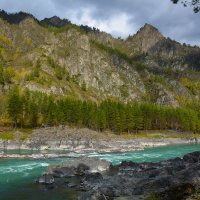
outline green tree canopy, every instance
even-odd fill
[[[8,113],[13,122],[15,127],[16,127],[18,122],[20,121],[22,113],[23,113],[23,107],[22,100],[19,93],[19,89],[16,87],[14,87],[10,92],[8,96]]]

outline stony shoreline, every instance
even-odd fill
[[[139,138],[125,139],[119,136],[112,134],[106,135],[87,129],[74,129],[66,127],[53,127],[49,128],[36,129],[31,136],[25,140],[19,140],[20,133],[17,133],[18,138],[11,140],[4,140],[0,139],[0,149],[3,152],[0,154],[0,158],[27,158],[40,159],[62,157],[76,157],[83,153],[93,152],[100,153],[107,153],[130,152],[143,150],[146,148],[156,147],[161,146],[183,144],[200,143],[200,138],[166,138],[162,137],[158,138]],[[30,154],[26,155],[20,153],[16,153],[10,154],[6,152],[9,150],[19,151],[27,150],[31,152]],[[64,151],[59,154],[55,151]],[[56,152],[51,153],[48,151],[54,151]]]
[[[184,155],[183,158],[179,158],[179,157],[155,163],[150,162],[136,163],[131,161],[127,162],[125,161],[115,167],[107,161],[94,158],[81,158],[70,163],[64,163],[61,165],[53,165],[49,167],[45,174],[38,178],[36,182],[44,185],[44,189],[49,187],[52,189],[65,185],[65,187],[78,192],[77,200],[101,200],[105,199],[110,200],[130,200],[134,199],[136,200],[143,199],[176,200],[185,199],[189,196],[194,195],[200,188],[200,181],[199,177],[200,173],[200,152],[195,152]]]

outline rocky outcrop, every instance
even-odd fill
[[[140,102],[148,102],[173,106],[179,106],[181,102],[180,99],[184,99],[186,94],[189,101],[194,99],[198,101],[199,97],[198,88],[187,87],[179,79],[187,77],[191,83],[198,86],[199,76],[193,69],[199,69],[200,63],[200,49],[197,47],[191,47],[181,44],[163,36],[156,28],[149,24],[147,24],[134,35],[125,40],[113,38],[111,35],[87,26],[80,26],[72,24],[69,20],[60,18],[56,16],[39,21],[29,14],[23,12],[12,14],[8,14],[4,11],[0,11],[0,40],[2,48],[0,54],[0,59],[3,64],[10,66],[11,70],[15,72],[16,77],[12,79],[10,83],[3,86],[5,88],[10,88],[13,84],[18,85],[24,89],[28,88],[32,91],[37,91],[62,97],[64,96],[87,100],[98,101],[111,98],[125,102],[129,102],[133,101]],[[34,69],[38,60],[40,61],[39,77],[32,77]],[[157,79],[151,80],[152,75],[156,75]],[[177,83],[169,83],[169,79]],[[178,69],[178,75],[173,73]],[[62,72],[60,77],[57,76],[59,72]],[[178,92],[180,87],[183,92]],[[154,96],[155,91],[159,96]],[[152,87],[157,90],[151,90]]]
[[[43,19],[40,23],[43,25],[48,26],[52,26],[57,27],[60,28],[58,27],[63,27],[67,25],[71,25],[71,22],[69,20],[65,19],[61,20],[59,17],[55,16],[54,16],[50,18],[47,18]]]
[[[50,185],[54,183],[55,182],[54,179],[53,175],[49,174],[44,174],[43,176],[39,177],[36,181],[36,183],[47,185]]]
[[[200,49],[197,47],[191,47],[184,44],[184,45],[181,44],[169,38],[165,38],[159,31],[158,29],[149,24],[145,24],[136,34],[131,37],[128,38],[125,42],[127,47],[128,47],[130,55],[134,55],[134,52],[141,52],[146,53],[145,62],[147,65],[158,66],[169,67],[175,69],[183,70],[187,68],[192,68],[199,69],[200,63],[199,59],[200,57]]]
[[[31,136],[24,140],[24,134],[18,131],[14,132],[14,140],[6,140],[0,139],[0,150],[2,150],[0,157],[6,158],[4,157],[29,158],[33,158],[37,159],[42,158],[69,157],[77,157],[80,153],[93,152],[101,153],[126,152],[130,152],[142,150],[145,148],[150,147],[162,146],[176,144],[185,144],[196,143],[200,142],[199,138],[190,138],[189,134],[187,137],[183,138],[165,138],[163,134],[157,134],[157,138],[141,138],[125,139],[121,136],[115,135],[117,134],[107,133],[101,134],[98,132],[84,128],[80,129],[61,126],[59,127],[53,127],[39,128],[34,130]],[[59,154],[53,153],[49,153],[48,150],[68,151],[78,153],[74,155],[62,152]],[[31,155],[26,155],[20,154],[21,150],[25,150],[30,150]],[[10,150],[13,149],[19,152],[19,154],[12,154],[7,153],[7,150]],[[177,137],[180,135],[177,132]],[[166,134],[167,137],[169,136]]]
[[[11,24],[18,24],[24,20],[28,18],[31,18],[35,20],[36,21],[38,21],[33,15],[23,12],[16,13],[12,14],[11,13],[7,13],[3,10],[0,10],[0,18],[1,18]]]
[[[96,166],[90,166],[91,159],[86,163],[80,160],[73,165],[73,163],[69,166],[57,167],[53,167],[48,173],[50,177],[66,177],[63,180],[67,187],[77,191],[82,192],[77,199],[82,200],[119,199],[144,199],[149,196],[156,196],[162,200],[179,200],[183,199],[189,195],[191,195],[200,188],[200,152],[195,152],[186,155],[182,158],[176,158],[156,163],[152,163],[144,162],[146,163],[123,162],[117,166],[110,166],[106,173],[92,172],[92,168]],[[104,167],[104,161],[98,161],[95,158],[96,165],[102,166],[102,162]],[[43,183],[44,175],[38,179]],[[76,180],[71,178],[72,176],[77,177]],[[107,162],[107,167],[110,165]]]
[[[160,33],[158,29],[149,24],[145,24],[133,37],[128,39],[132,41],[130,42],[134,44],[137,51],[141,51],[146,53],[160,41],[164,39],[164,36]]]
[[[47,174],[51,174],[55,177],[64,177],[78,175],[78,176],[90,173],[95,173],[102,172],[108,170],[109,170],[111,163],[105,160],[100,160],[96,158],[85,157],[81,157],[69,163],[64,163],[61,165],[55,167],[53,164],[53,166],[49,166]]]

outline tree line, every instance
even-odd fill
[[[16,127],[36,127],[44,125],[54,126],[63,125],[69,125],[79,127],[85,127],[99,131],[110,130],[117,132],[126,132],[131,133],[138,132],[141,130],[159,130],[172,129],[174,130],[200,132],[200,112],[187,108],[160,106],[155,104],[145,103],[140,104],[136,103],[131,103],[125,104],[111,100],[107,100],[97,103],[90,101],[75,100],[68,98],[64,98],[60,99],[53,96],[38,92],[30,92],[29,90],[21,91],[16,87],[11,90],[7,96],[7,112],[11,122]]]

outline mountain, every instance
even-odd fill
[[[152,25],[146,24],[134,35],[123,40],[114,38],[109,34],[87,26],[78,26],[65,19],[63,20],[58,17],[46,18],[40,21],[31,15],[23,12],[12,14],[8,14],[4,11],[0,11],[0,59],[2,67],[0,74],[1,93],[4,94],[16,84],[23,90],[27,88],[32,91],[40,91],[60,97],[66,96],[72,98],[99,101],[108,98],[116,99],[125,102],[131,101],[144,102],[150,102],[160,104],[178,106],[185,104],[185,102],[198,102],[200,97],[200,48],[184,45],[165,37]]]
[[[6,21],[11,24],[19,24],[19,23],[27,18],[32,18],[36,21],[38,21],[34,16],[28,13],[22,12],[17,13],[9,14],[3,10],[0,10],[0,18]]]
[[[46,18],[41,21],[41,24],[48,26],[63,27],[67,25],[71,25],[71,22],[69,20],[65,19],[61,20],[59,17],[55,16],[54,16],[50,18]]]
[[[200,69],[200,50],[197,46],[195,47],[187,46],[186,44],[182,45],[179,43],[170,39],[171,38],[166,38],[160,33],[158,29],[157,29],[151,25],[147,24],[145,24],[145,26],[140,29],[137,33],[137,34],[132,37],[130,37],[126,42],[127,47],[128,45],[129,53],[130,55],[136,53],[132,51],[134,45],[134,51],[145,52],[149,56],[146,56],[145,61],[146,64],[149,65],[178,68],[183,69],[183,68],[187,68]]]

